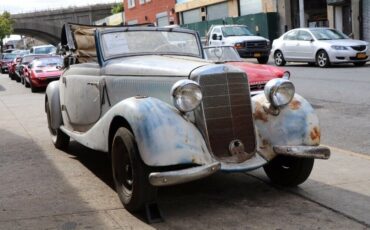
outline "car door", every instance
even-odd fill
[[[209,45],[213,46],[217,46],[222,45],[223,41],[222,40],[223,40],[223,36],[220,28],[214,28],[211,33]],[[221,41],[220,39],[221,38]]]
[[[298,30],[294,30],[289,32],[284,36],[283,41],[283,45],[282,49],[284,56],[285,59],[289,61],[291,60],[295,60],[298,58],[297,49]]]
[[[72,75],[64,74],[62,77],[61,96],[63,97],[62,105],[62,109],[67,119],[74,129],[80,131],[84,129],[83,127],[91,125],[98,121],[100,117],[101,113],[101,95],[103,80],[99,75]],[[80,70],[82,74],[85,71]]]
[[[314,40],[312,35],[307,31],[303,30],[299,30],[298,36],[297,47],[296,46],[297,53],[297,58],[302,61],[314,61],[314,50],[315,52],[314,44]]]

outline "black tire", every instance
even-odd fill
[[[4,74],[6,72],[2,69],[1,68],[1,73]]]
[[[34,87],[30,81],[30,86],[32,94],[33,93],[38,92],[38,88]]]
[[[157,188],[151,186],[148,179],[149,173],[149,169],[143,162],[140,157],[136,142],[132,133],[127,128],[122,127],[117,130],[112,142],[111,154],[113,178],[118,196],[126,209],[131,212],[136,212],[144,209],[146,203],[153,202],[156,200]]]
[[[329,67],[331,63],[330,64],[330,60],[328,55],[325,50],[320,50],[316,55],[316,63],[319,67],[324,68]]]
[[[283,66],[287,63],[286,62],[285,60],[282,52],[278,50],[278,52],[277,50],[274,54],[274,61],[276,66]]]
[[[16,82],[20,82],[21,80],[22,79],[18,76],[15,77]]]
[[[59,129],[55,129],[51,127],[51,118],[49,106],[48,102],[46,99],[45,108],[47,115],[48,127],[54,146],[59,149],[64,150],[68,147],[70,141],[70,137],[58,128]]]
[[[269,56],[263,56],[258,58],[257,59],[258,63],[261,64],[266,64],[268,62]]]
[[[309,176],[312,170],[314,162],[314,158],[299,158],[287,156],[277,156],[264,166],[264,170],[272,182],[279,185],[291,187],[296,186],[304,182]]]
[[[24,84],[27,89],[28,87],[29,89],[30,85],[25,78]]]
[[[20,81],[23,86],[24,82],[24,77],[21,77],[20,80]]]
[[[354,62],[353,64],[358,67],[364,66],[366,63],[366,61],[362,61],[364,62]]]

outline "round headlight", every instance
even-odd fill
[[[186,79],[178,81],[174,84],[171,90],[171,94],[173,98],[173,100],[174,106],[182,112],[188,112],[194,110],[200,103],[202,99],[202,94],[200,86],[194,81]]]
[[[275,107],[281,107],[286,105],[290,103],[290,102],[293,98],[295,93],[295,88],[292,82],[289,81],[285,79],[277,78],[269,81],[266,85],[264,91],[266,97],[271,104]]]

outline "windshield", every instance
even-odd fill
[[[48,47],[38,47],[36,48],[35,46],[34,51],[34,53],[37,54],[48,54],[54,51],[55,47],[51,46],[46,46]]]
[[[38,59],[33,61],[33,66],[35,67],[39,67],[54,66],[62,66],[63,62],[62,58],[58,57],[54,57],[50,58],[44,58]]]
[[[131,31],[123,32],[114,32],[102,34],[102,47],[104,58],[107,59],[114,57],[145,54],[163,54],[180,55],[201,57],[201,55],[196,36],[194,34],[181,32],[155,31]]]
[[[32,55],[28,56],[24,56],[22,59],[22,62],[21,63],[25,65],[29,64],[30,62],[36,58],[37,58],[43,55],[41,55],[37,56],[39,55]]]
[[[229,36],[253,36],[253,34],[249,31],[247,27],[243,26],[227,26],[222,28],[223,35],[226,37]]]
[[[3,59],[9,60],[10,59],[14,59],[17,55],[18,54],[8,53],[4,53],[3,55]]]
[[[220,62],[231,62],[235,61],[238,62],[242,60],[236,50],[232,47],[205,47],[204,50],[206,59],[209,60]]]
[[[348,37],[348,36],[339,31],[332,29],[312,29],[311,31],[313,35],[314,35],[317,40],[330,40],[347,39]]]

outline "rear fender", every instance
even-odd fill
[[[59,85],[59,81],[53,81],[48,84],[46,91],[45,105],[46,107],[46,99],[48,102],[50,114],[50,120],[51,120],[50,124],[51,128],[55,129],[59,128],[62,124],[62,117],[60,103]]]
[[[273,150],[273,146],[277,145],[284,146],[318,146],[320,143],[320,127],[318,118],[309,102],[300,95],[296,94],[291,102],[286,106],[280,109],[280,113],[276,116],[270,114],[265,111],[264,106],[269,104],[264,94],[260,94],[252,97],[253,107],[253,115],[255,123],[258,149],[263,157],[269,160],[275,157],[276,155]]]

